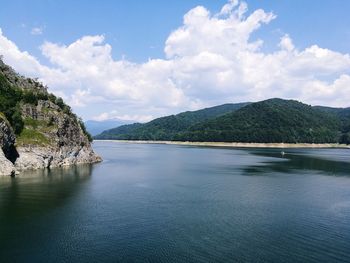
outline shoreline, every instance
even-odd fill
[[[193,146],[216,147],[244,148],[283,148],[281,149],[288,148],[316,148],[320,149],[335,148],[350,149],[350,145],[331,143],[320,144],[306,143],[294,143],[296,144],[290,143],[252,143],[218,142],[201,142],[179,141],[154,141],[148,140],[150,141],[142,140],[94,140],[94,142],[104,141],[107,142],[133,143],[138,144],[157,144],[176,145]]]

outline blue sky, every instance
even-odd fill
[[[167,1],[146,1],[139,0],[129,1],[113,0],[91,1],[77,0],[73,1],[59,0],[12,0],[3,2],[0,12],[0,25],[5,34],[22,49],[34,54],[40,56],[38,48],[44,40],[69,44],[84,35],[104,34],[107,42],[113,46],[113,57],[118,58],[124,55],[132,61],[141,62],[151,58],[164,57],[164,43],[170,32],[181,25],[183,16],[187,11],[196,6],[203,5],[213,12],[217,12],[227,2],[223,0],[209,0],[205,1],[191,0]],[[331,1],[277,0],[263,1],[259,0],[251,1],[247,0],[250,10],[261,8],[267,11],[273,11],[278,17],[275,21],[258,33],[259,37],[263,36],[266,43],[270,48],[275,48],[276,41],[284,32],[293,37],[295,44],[302,49],[316,43],[322,47],[343,52],[350,53],[350,18],[349,14],[350,6],[350,1],[338,0]],[[43,35],[31,35],[30,30],[35,27],[43,27]]]
[[[231,13],[241,4],[246,2],[248,8],[240,22],[245,21],[255,10],[262,9],[266,13],[272,12],[274,16],[268,22],[258,21],[259,26],[248,34],[250,43],[259,39],[264,41],[258,50],[251,51],[250,58],[256,57],[257,53],[262,54],[267,57],[278,50],[282,38],[288,35],[293,44],[293,49],[301,54],[295,54],[294,64],[301,68],[288,70],[288,75],[281,75],[279,83],[272,83],[268,88],[261,89],[261,78],[252,83],[247,79],[241,79],[216,86],[214,80],[208,79],[209,89],[199,82],[195,74],[201,70],[201,65],[192,65],[190,72],[194,77],[190,80],[177,77],[185,74],[177,67],[172,68],[171,75],[164,64],[154,66],[159,68],[159,74],[169,74],[165,80],[154,79],[157,72],[149,72],[149,68],[154,65],[148,61],[159,59],[172,63],[180,58],[188,58],[190,62],[208,52],[219,56],[236,63],[231,54],[212,47],[213,43],[209,37],[205,47],[199,47],[195,39],[200,26],[186,32],[194,35],[186,42],[171,42],[168,46],[174,50],[194,44],[190,52],[169,54],[164,53],[166,42],[173,32],[184,26],[183,18],[185,14],[197,6],[201,6],[210,13],[209,18],[219,14],[222,7],[231,1],[214,0],[210,1],[183,0],[179,1],[91,1],[40,0],[25,1],[13,0],[4,2],[0,11],[0,26],[4,40],[9,41],[21,52],[25,51],[40,64],[40,72],[36,76],[49,85],[53,92],[63,96],[84,119],[131,118],[141,121],[166,114],[233,101],[262,99],[269,96],[269,89],[273,90],[272,95],[305,100],[309,103],[316,104],[320,103],[337,106],[344,106],[345,102],[334,94],[327,96],[327,88],[335,90],[342,83],[347,83],[348,68],[346,55],[350,53],[350,30],[349,1],[308,1],[294,0],[254,1],[237,2]],[[125,68],[130,69],[130,65],[124,65],[123,71],[115,69],[114,74],[120,73],[124,78],[114,78],[108,83],[109,88],[100,94],[87,84],[95,81],[102,91],[103,79],[86,80],[72,73],[78,71],[67,65],[68,61],[74,60],[70,54],[65,62],[59,61],[60,53],[66,50],[58,47],[67,47],[85,36],[102,36],[103,40],[97,43],[83,45],[73,51],[80,53],[79,48],[110,47],[110,51],[105,50],[103,56],[111,55],[112,62],[125,61],[133,64],[133,70],[142,83],[151,83],[149,86],[132,82]],[[5,61],[24,74],[32,76],[36,73],[26,68],[25,59],[3,50]],[[313,45],[334,52],[322,61],[315,59],[305,62],[306,54],[302,61],[298,58]],[[302,79],[304,83],[308,82],[315,89],[308,91],[304,89],[297,92],[292,88],[285,87],[281,84],[284,79],[294,83]],[[153,87],[169,85],[163,81],[172,81],[168,89],[169,93],[158,91],[163,96],[174,96],[169,101],[162,103]],[[53,70],[59,70],[61,74],[69,71],[70,88],[64,87],[56,81],[64,75],[54,76]],[[216,77],[229,74],[225,68],[214,61],[209,67]],[[243,62],[232,76],[239,71],[249,71],[256,75],[263,75],[260,68],[248,67]],[[97,66],[98,71],[109,71],[99,61],[92,58],[87,62]],[[322,93],[319,99],[312,99],[308,94],[316,91]],[[139,90],[148,90],[151,95],[146,101]],[[267,58],[258,65],[273,63]],[[57,46],[47,46],[43,53],[43,46],[46,42]],[[208,26],[207,31],[215,34],[215,29]],[[330,68],[329,61],[336,61],[334,67]],[[320,50],[313,49],[312,54],[320,54]],[[246,46],[236,52],[246,52]],[[310,72],[307,77],[299,72]],[[94,104],[94,109],[85,106]],[[315,67],[323,63],[323,68]],[[132,97],[125,93],[135,93]],[[279,92],[274,91],[281,85]],[[89,96],[89,100],[81,101]],[[226,38],[222,41],[232,41]],[[126,91],[124,86],[131,89]],[[204,93],[209,95],[198,95]]]

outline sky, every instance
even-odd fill
[[[49,91],[62,97],[83,120],[100,120],[115,119],[145,122],[157,117],[227,103],[262,100],[274,97],[299,100],[309,104],[342,107],[350,107],[350,17],[347,12],[350,8],[350,1],[341,0],[327,1],[275,0],[264,1],[258,0],[225,0],[129,1],[101,0],[97,1],[37,0],[13,0],[3,2],[0,11],[0,53],[8,64],[25,76],[38,78],[49,87]]]

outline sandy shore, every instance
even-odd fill
[[[131,140],[94,140],[97,141],[104,141],[126,143],[150,144],[162,144],[181,145],[198,146],[221,147],[247,148],[345,148],[350,149],[350,145],[340,144],[319,144],[299,143],[295,144],[289,143],[239,143],[217,142],[200,142],[178,141],[153,141]]]

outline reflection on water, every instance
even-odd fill
[[[58,168],[54,168],[50,170],[35,170],[25,172],[23,177],[11,178],[10,177],[0,178],[0,262],[44,262],[47,255],[46,253],[54,253],[49,251],[43,252],[40,248],[51,242],[57,246],[59,240],[58,235],[63,229],[65,222],[63,215],[67,213],[60,215],[59,211],[66,206],[72,204],[79,196],[84,187],[89,180],[93,169],[92,165],[78,165],[68,167]],[[33,255],[37,255],[40,259],[36,259]]]
[[[260,163],[247,166],[242,169],[246,174],[253,175],[257,175],[270,174],[271,172],[290,173],[293,171],[308,171],[321,172],[325,175],[350,175],[350,163],[349,150],[345,150],[335,151],[331,149],[327,150],[329,155],[319,153],[316,151],[324,152],[326,151],[321,149],[311,150],[303,150],[288,149],[282,154],[280,149],[257,149],[249,151],[251,154],[264,157],[272,157],[276,159],[264,161]]]
[[[0,262],[226,262],[350,262],[350,188],[349,151],[340,149],[330,150],[286,149],[284,155],[277,149],[232,149],[192,147],[169,145],[149,145],[100,142],[94,144],[95,149],[106,161],[100,164],[57,169],[27,172],[20,178],[0,178]]]
[[[47,212],[52,208],[59,206],[73,197],[79,194],[79,190],[85,181],[89,180],[92,170],[92,165],[78,165],[68,167],[27,171],[26,170],[24,178],[18,177],[14,178],[8,177],[0,177],[0,220],[2,224],[6,223],[13,224],[27,218],[39,215],[43,212]],[[4,226],[0,230],[0,242],[4,237]]]

